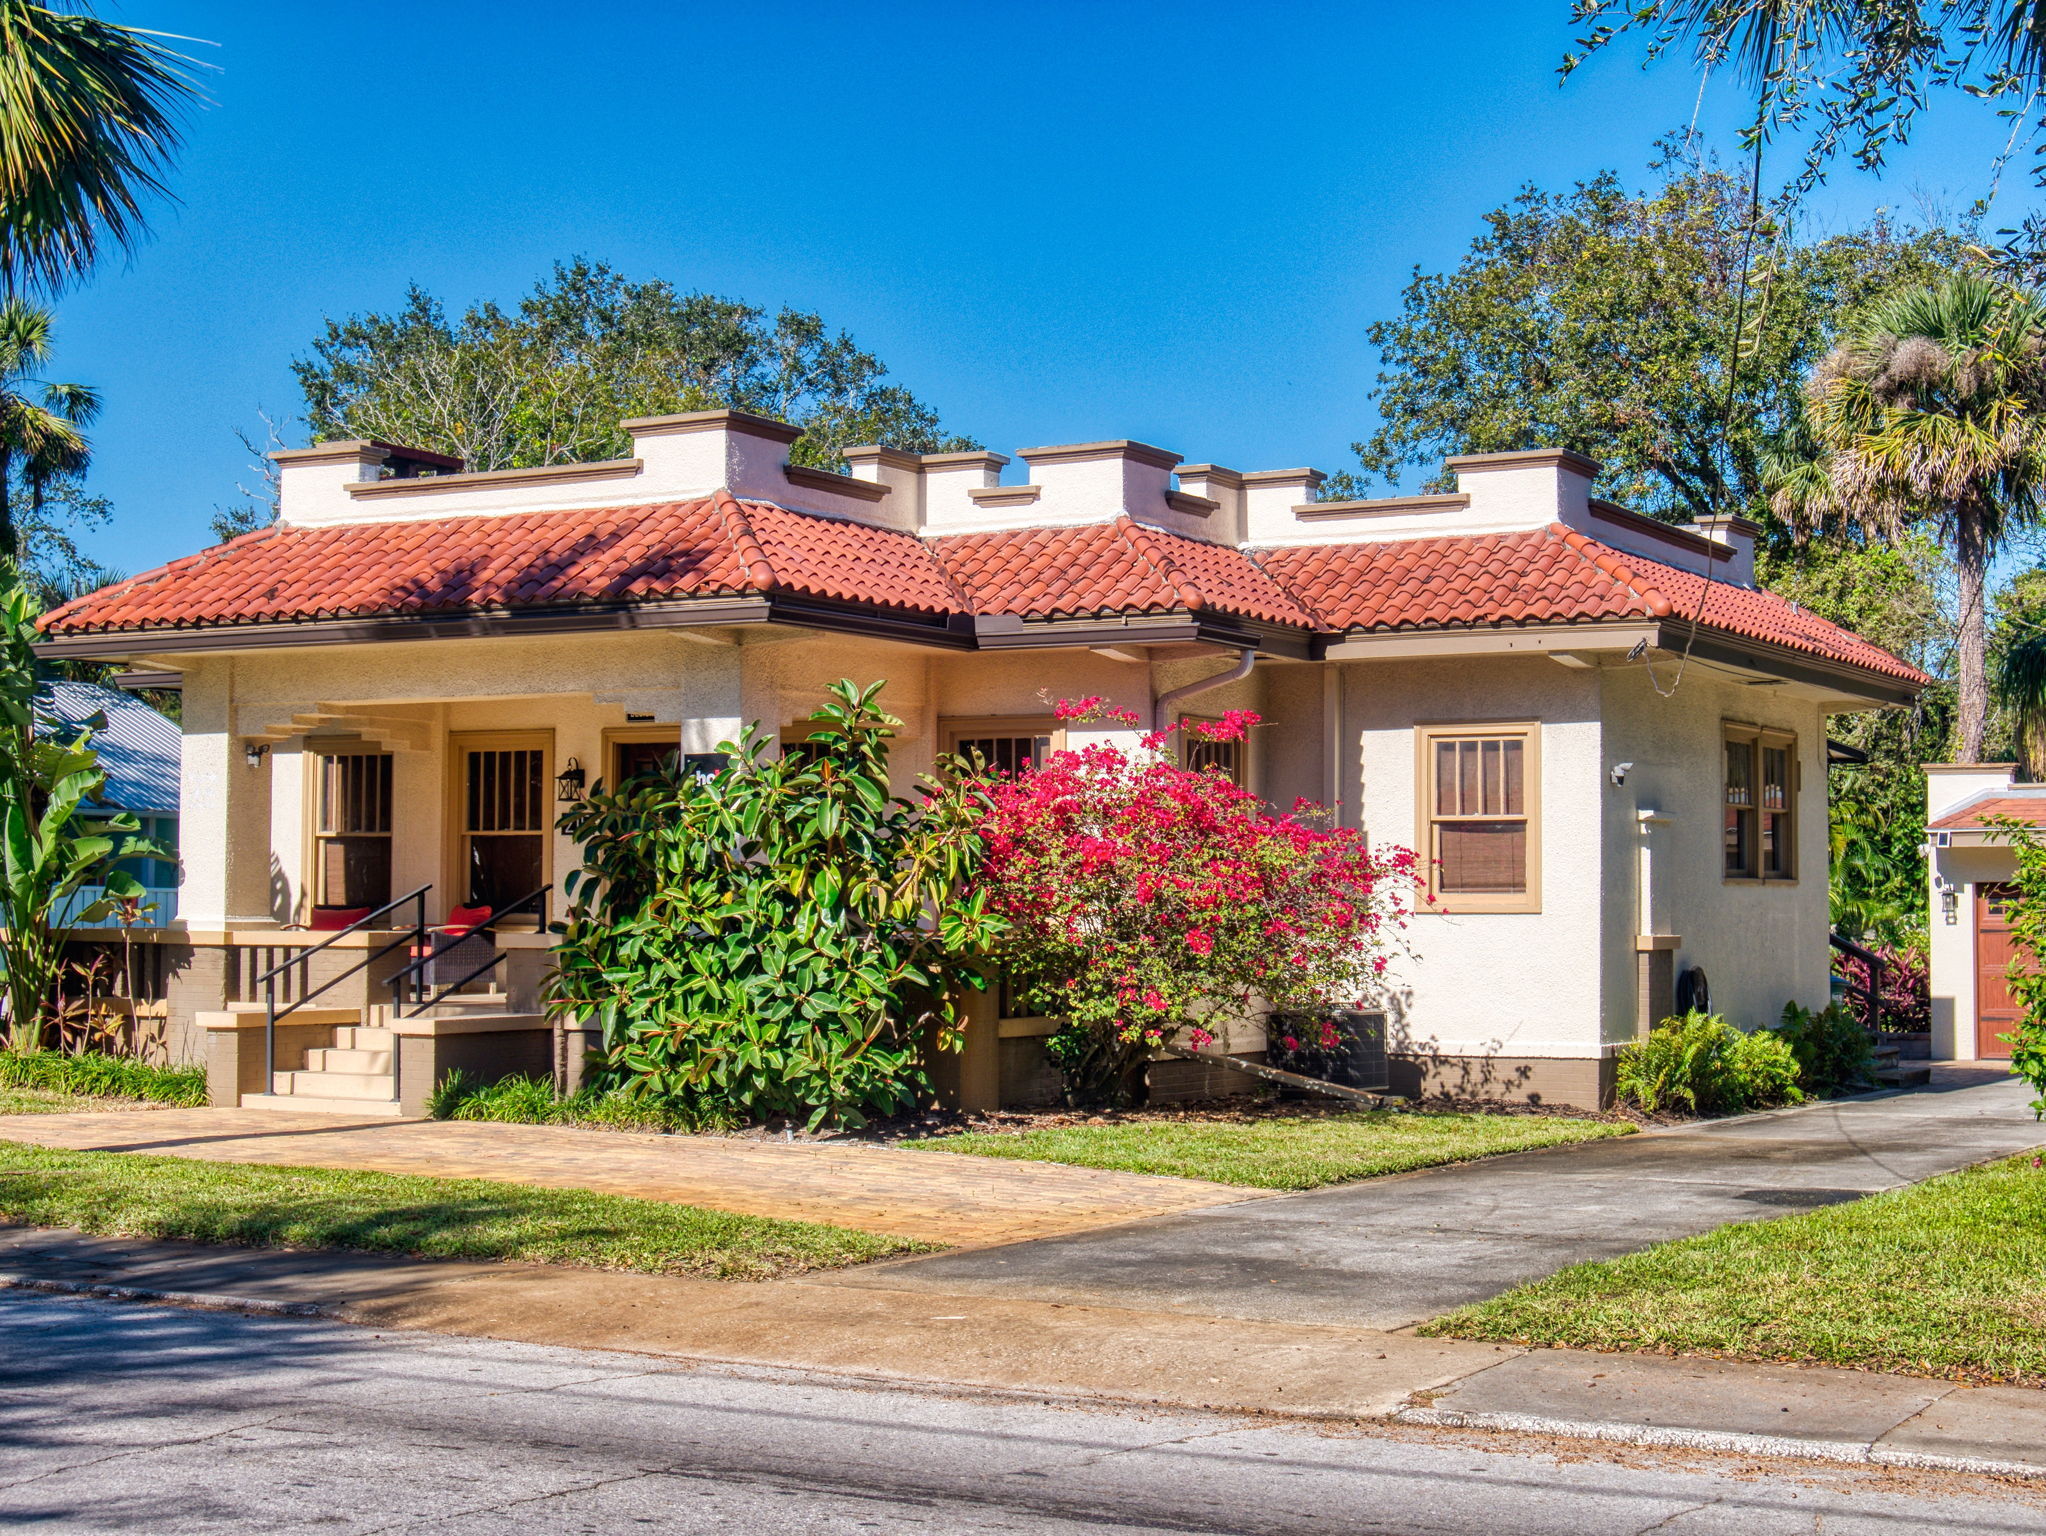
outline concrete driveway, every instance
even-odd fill
[[[1182,1213],[1082,1234],[866,1267],[816,1283],[969,1295],[1005,1296],[1219,1316],[1390,1329],[1404,1327],[1579,1261],[1606,1258],[1732,1222],[1769,1218],[1882,1191],[2046,1142],[2021,1083],[1997,1073],[1944,1068],[1930,1087],[1580,1145],[1534,1151],[1310,1193]]]

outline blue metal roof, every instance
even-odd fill
[[[115,806],[139,814],[175,815],[179,807],[181,736],[179,727],[132,693],[88,683],[55,680],[38,690],[37,708],[68,725],[77,726],[96,713],[105,713],[107,726],[95,734],[94,743],[107,776],[105,799]]]

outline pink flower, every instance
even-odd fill
[[[1195,954],[1204,957],[1214,953],[1214,940],[1212,934],[1202,929],[1191,929],[1186,936],[1187,947]]]

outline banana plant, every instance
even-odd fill
[[[99,806],[106,780],[91,738],[105,720],[98,716],[60,737],[58,723],[35,707],[37,672],[32,646],[37,603],[19,586],[0,594],[0,934],[0,1000],[5,1000],[5,1048],[23,1053],[41,1048],[50,1020],[50,1007],[65,961],[63,931],[54,922],[87,883],[101,885],[102,897],[66,917],[71,924],[96,922],[146,893],[139,880],[113,865],[122,858],[166,855],[140,835],[135,817]]]

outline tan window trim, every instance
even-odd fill
[[[445,893],[438,893],[444,911],[467,903],[469,888],[465,859],[467,754],[472,751],[540,750],[541,756],[541,885],[553,885],[559,807],[556,800],[555,731],[551,728],[509,731],[454,732],[448,735],[446,835],[443,866],[450,876]],[[507,920],[505,928],[512,930],[538,926],[538,916],[521,913]],[[558,901],[558,890],[549,901]]]
[[[1536,720],[1424,722],[1415,726],[1416,804],[1416,845],[1426,869],[1427,891],[1433,905],[1422,910],[1460,914],[1528,914],[1541,912],[1541,796],[1540,723]],[[1518,816],[1471,816],[1446,820],[1523,820],[1526,826],[1524,888],[1521,892],[1444,892],[1439,889],[1436,828],[1443,819],[1435,814],[1434,750],[1437,743],[1445,740],[1518,738],[1522,746],[1522,813]]]
[[[1051,751],[1063,750],[1067,745],[1067,728],[1065,723],[1050,715],[962,717],[941,718],[938,722],[938,734],[941,751],[948,755],[957,751],[962,740],[992,737],[1048,737]]]
[[[1214,747],[1235,747],[1235,771],[1228,776],[1239,789],[1252,789],[1252,749],[1253,733],[1262,727],[1253,726],[1234,742],[1216,742],[1207,744]],[[1181,714],[1178,721],[1180,727],[1177,744],[1180,762],[1184,765],[1191,763],[1196,745],[1201,744],[1201,739],[1192,734],[1191,727],[1221,724],[1221,716]]]
[[[1721,787],[1718,810],[1720,833],[1718,858],[1723,885],[1791,887],[1799,883],[1798,853],[1802,768],[1796,732],[1735,720],[1721,720]],[[1754,821],[1751,833],[1753,865],[1752,872],[1732,873],[1725,868],[1724,817],[1727,810],[1725,752],[1727,744],[1745,741],[1750,747],[1750,772],[1756,803],[1748,810]],[[1781,839],[1786,855],[1785,872],[1768,874],[1762,867],[1762,816],[1767,813],[1761,803],[1763,792],[1763,750],[1778,747],[1787,753],[1786,807],[1781,813],[1786,824]]]

